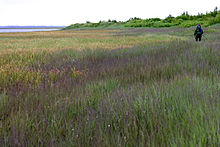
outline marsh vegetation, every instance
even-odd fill
[[[78,30],[72,30],[49,32],[9,33],[0,34],[0,144],[7,146],[105,146],[199,146],[219,146],[220,138],[219,120],[220,114],[220,25],[204,28],[208,40],[199,43],[195,42],[192,36],[195,28],[168,28],[152,29],[148,28],[130,29]]]

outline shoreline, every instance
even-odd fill
[[[22,28],[23,29],[18,28],[14,29],[16,28],[10,29],[12,28],[8,29],[1,29],[0,27],[0,33],[10,33],[25,32],[32,32],[47,31],[54,31],[61,30],[61,28],[59,29],[55,28],[49,29],[51,28],[33,28],[35,29],[31,28],[33,29],[29,28],[28,29]]]

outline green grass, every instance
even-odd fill
[[[85,30],[25,33],[1,34],[0,45],[0,136],[1,146],[123,146],[219,146],[220,138],[219,122],[220,114],[220,74],[219,25],[205,28],[205,35],[210,36],[208,40],[201,42],[194,42],[190,36],[182,36],[186,34],[193,34],[194,30],[181,28],[161,29]]]

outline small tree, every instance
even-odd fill
[[[218,8],[216,6],[213,12],[211,12],[211,16],[216,17],[216,16],[218,13]]]
[[[175,17],[173,17],[170,13],[169,16],[165,18],[165,21],[171,23]]]

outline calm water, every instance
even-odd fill
[[[15,32],[29,32],[42,31],[51,31],[60,30],[58,29],[0,29],[0,33],[4,33]]]

